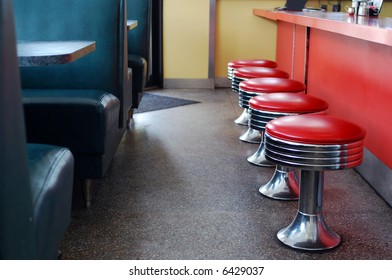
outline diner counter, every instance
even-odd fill
[[[390,78],[390,65],[392,65],[392,18],[376,17],[350,16],[346,13],[328,12],[302,12],[270,11],[253,9],[253,15],[275,22],[277,27],[276,46],[276,61],[280,69],[289,73],[291,78],[304,82],[307,87],[307,94],[316,96],[326,101],[329,105],[328,114],[339,116],[360,125],[366,130],[364,162],[357,169],[360,173],[385,200],[392,206],[392,144],[392,132],[390,126],[392,99],[392,82]]]
[[[392,46],[392,18],[378,17],[351,16],[346,13],[336,12],[323,12],[319,11],[305,12],[270,11],[266,10],[254,9],[253,12],[254,15],[273,20],[278,20],[318,29],[356,38],[368,41]]]

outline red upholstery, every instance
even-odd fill
[[[266,78],[255,78],[246,80],[241,82],[239,86],[240,90],[251,92],[265,93],[280,92],[300,92],[305,91],[306,87],[303,83],[295,80],[282,78],[272,77]]]
[[[276,62],[270,60],[258,59],[245,59],[241,60],[234,60],[228,63],[228,67],[233,68],[238,68],[242,67],[251,66],[264,67],[275,68],[278,66]]]
[[[306,144],[329,145],[340,144],[348,144],[358,142],[363,140],[366,134],[365,130],[357,125],[346,120],[336,117],[328,115],[299,115],[295,116],[289,116],[278,118],[269,122],[266,126],[266,132],[271,136],[282,140]]]
[[[245,79],[264,77],[272,77],[289,78],[289,74],[286,72],[275,68],[261,67],[244,67],[234,70],[234,76],[238,78]]]
[[[316,112],[320,112],[324,111],[328,109],[328,103],[323,100],[313,96],[301,93],[270,93],[256,96],[251,98],[249,103],[249,107],[256,110],[263,111],[275,112],[284,113],[294,113],[303,114]]]

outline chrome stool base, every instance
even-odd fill
[[[293,248],[297,249],[314,251],[317,250],[323,250],[335,248],[340,243],[341,239],[339,235],[329,229],[325,222],[322,213],[310,215],[302,213],[298,211],[296,216],[292,223],[287,227],[279,231],[277,234],[278,239],[286,245]]]
[[[259,146],[258,150],[252,155],[247,158],[247,161],[255,165],[265,167],[274,167],[275,165],[265,158],[265,146],[264,141],[262,141]]]
[[[242,135],[239,138],[241,141],[249,143],[260,143],[262,139],[261,135],[259,131],[249,127],[247,131]]]
[[[279,231],[277,234],[278,239],[285,244],[293,248],[305,250],[322,250],[334,248],[340,243],[340,236],[329,229],[324,220],[322,213],[322,201],[323,193],[324,171],[317,171],[301,170],[300,177],[300,186],[298,206],[298,210],[296,216],[289,226]]]
[[[294,170],[290,168],[286,168],[281,166],[276,166],[275,172],[274,174],[268,183],[264,185],[259,188],[259,192],[263,195],[269,197],[273,199],[282,200],[298,200],[299,192],[299,182]]]
[[[248,126],[249,118],[249,113],[248,108],[245,108],[240,116],[236,119],[234,121],[236,124],[241,125]]]
[[[297,213],[290,225],[280,230],[277,234],[278,239],[284,244],[293,248],[305,250],[324,250],[334,248],[340,243],[341,239],[339,235],[328,228],[322,213],[322,208],[324,181],[324,171],[352,168],[361,164],[363,160],[364,142],[366,131],[362,128],[351,122],[332,116],[316,114],[305,114],[294,116],[285,116],[268,122],[264,133],[266,150],[266,158],[277,164],[290,168],[296,168],[300,170],[300,184]]]

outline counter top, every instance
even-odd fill
[[[252,10],[254,15],[273,20],[279,20],[332,32],[360,39],[382,44],[392,46],[392,18],[380,17],[348,16],[349,14],[337,12],[321,12],[319,11],[305,12],[271,11],[256,9]]]

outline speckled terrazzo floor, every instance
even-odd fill
[[[281,244],[276,237],[276,232],[290,223],[297,209],[297,201],[283,202],[269,199],[258,194],[258,187],[269,180],[274,170],[251,165],[245,158],[256,150],[258,145],[241,142],[238,138],[247,128],[235,125],[233,121],[241,112],[237,97],[230,89],[202,90],[166,90],[150,90],[151,93],[200,101],[196,104],[134,115],[134,121],[122,140],[115,157],[104,179],[95,181],[93,202],[90,209],[83,208],[79,189],[75,189],[71,224],[60,246],[64,259],[131,259],[154,260],[161,259],[184,260],[204,259],[209,260],[238,259],[291,260],[392,259],[392,208],[353,170],[330,171],[325,173],[323,211],[327,224],[342,237],[342,242],[337,248],[322,252],[305,252],[291,249]]]

